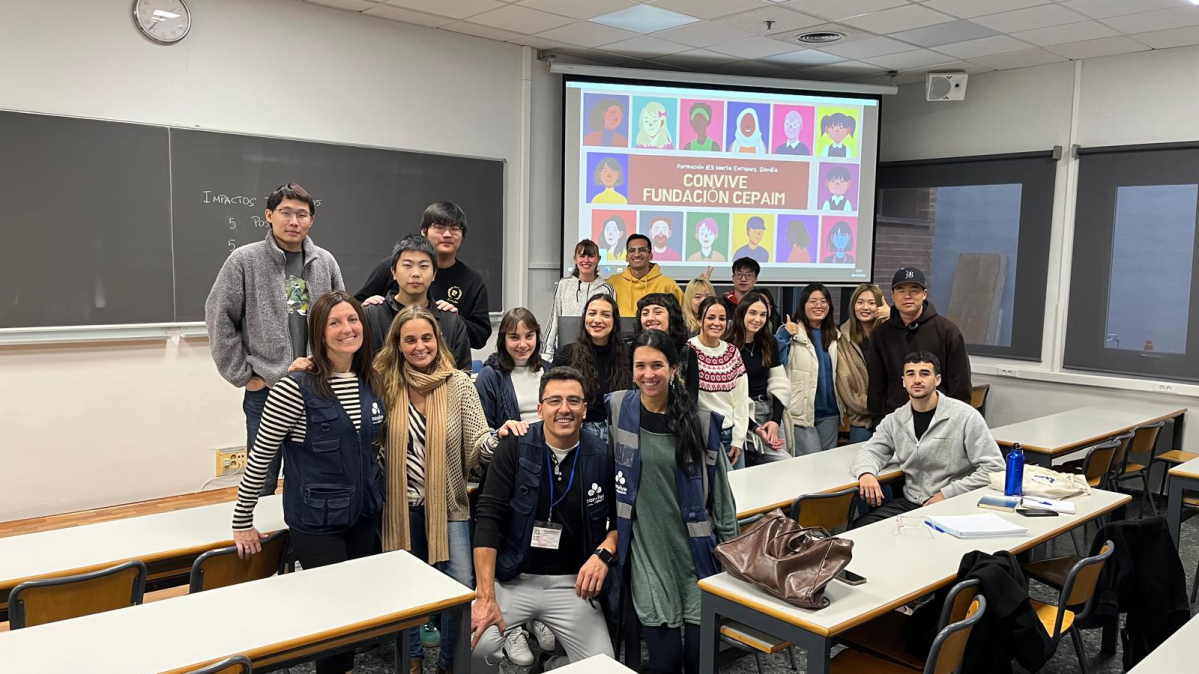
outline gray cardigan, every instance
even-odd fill
[[[288,325],[285,256],[269,231],[264,241],[243,246],[233,251],[222,266],[205,304],[205,319],[213,358],[222,377],[235,386],[243,388],[255,373],[272,386],[284,376],[293,358]],[[303,240],[304,276],[312,303],[331,290],[345,290],[339,265],[329,252],[316,246],[310,237]]]
[[[864,443],[858,452],[851,469],[854,479],[866,473],[876,474],[895,457],[905,477],[904,495],[909,501],[921,504],[939,492],[949,498],[989,485],[989,473],[1006,470],[1004,460],[992,435],[981,415],[972,406],[938,392],[938,402],[932,421],[920,440],[915,439],[911,401],[888,415],[879,423],[872,438]]]

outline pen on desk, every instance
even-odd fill
[[[934,524],[930,520],[925,520],[925,524],[931,528],[935,531],[942,533],[947,533],[943,529]]]

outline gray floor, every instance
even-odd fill
[[[1088,667],[1092,674],[1115,674],[1123,671],[1119,649],[1114,656],[1100,656],[1100,633],[1096,630],[1084,632],[1085,650],[1089,657]],[[1188,580],[1188,593],[1194,580],[1199,553],[1199,515],[1182,524],[1181,556]],[[393,671],[393,648],[388,644],[356,657],[355,674],[387,674]],[[1081,671],[1073,649],[1067,640],[1061,643],[1055,656],[1041,671],[1047,674],[1073,674]],[[763,657],[765,672],[782,674],[791,672],[786,654]],[[721,671],[727,674],[758,674],[753,659],[748,656]],[[1074,547],[1067,536],[1051,541],[1050,554],[1074,554]],[[1057,594],[1033,582],[1030,591],[1035,598],[1055,603]],[[424,662],[424,674],[436,673],[437,649],[426,651]],[[313,672],[312,664],[291,668],[294,674],[309,674]],[[527,668],[505,667],[507,674],[526,674]],[[1128,517],[1137,517],[1137,505],[1129,508]],[[801,672],[803,668],[803,655],[799,652],[798,663]],[[458,674],[469,674],[465,669],[461,669]],[[1095,530],[1092,526],[1088,531],[1092,536]]]

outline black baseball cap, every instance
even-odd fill
[[[920,269],[912,267],[905,267],[898,270],[893,277],[892,284],[893,289],[898,285],[902,283],[917,283],[923,288],[927,289],[924,273]]]

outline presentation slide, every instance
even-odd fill
[[[563,267],[573,269],[573,248],[581,239],[595,240],[601,251],[601,271],[606,277],[623,272],[627,237],[638,232],[652,239],[653,262],[682,284],[712,266],[714,282],[731,282],[731,261],[748,256],[761,264],[760,282],[774,284],[832,283],[853,284],[871,279],[879,100],[859,95],[707,88],[566,78]]]

